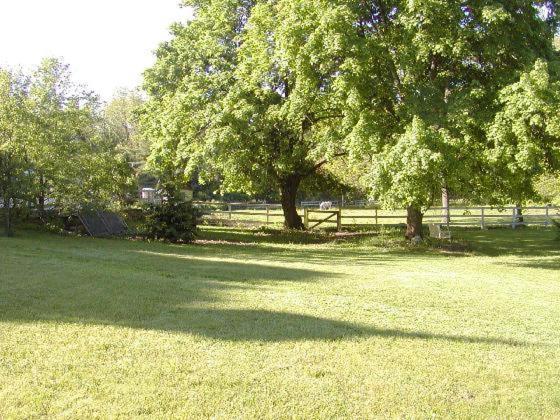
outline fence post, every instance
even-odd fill
[[[340,209],[337,213],[337,231],[340,232],[342,228],[342,210]]]
[[[517,225],[517,206],[513,208],[512,223],[512,229],[516,229]]]
[[[305,229],[308,229],[309,227],[309,211],[307,207],[305,208],[304,209],[304,223]]]
[[[375,208],[375,223],[376,227],[379,225],[378,220],[378,210],[379,209]]]
[[[269,225],[270,223],[270,206],[268,205],[266,205],[266,224]]]
[[[232,218],[232,205],[230,204],[228,204],[229,220],[233,219]]]
[[[485,230],[485,211],[484,207],[481,207],[481,229],[484,230]]]
[[[548,205],[546,208],[546,222],[545,224],[547,227],[550,226],[551,223],[550,212],[549,213],[550,208]]]

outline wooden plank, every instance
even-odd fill
[[[311,230],[319,226],[324,223],[328,223],[329,220],[333,218],[336,214],[336,213],[323,220],[318,221],[314,226],[310,227]]]

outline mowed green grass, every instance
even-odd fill
[[[416,417],[560,417],[560,250],[553,231],[528,229],[454,232],[457,237],[472,244],[469,252],[394,247],[394,239],[374,234],[355,239],[326,240],[318,234],[293,236],[229,229],[211,229],[203,232],[201,244],[182,246],[59,236],[26,232],[14,239],[0,238],[0,418],[67,417],[233,418]]]

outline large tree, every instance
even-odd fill
[[[336,84],[339,46],[324,37],[323,28],[319,21],[321,11],[311,1],[307,4],[294,1],[243,1],[221,0],[196,2],[197,11],[195,21],[174,28],[174,39],[160,48],[157,65],[146,74],[146,87],[151,96],[145,117],[151,137],[157,139],[151,160],[156,167],[167,168],[167,173],[198,173],[211,179],[218,171],[225,190],[252,193],[267,191],[272,184],[279,189],[287,228],[303,228],[301,217],[297,213],[296,196],[302,181],[313,176],[330,160],[344,154],[343,132],[336,123],[342,118],[339,88]]]
[[[557,67],[553,72],[552,66],[539,59],[534,67],[522,75],[519,81],[503,89],[500,94],[499,101],[501,108],[493,122],[488,128],[488,136],[493,145],[486,154],[495,171],[496,185],[495,194],[504,195],[518,203],[532,199],[537,195],[535,182],[538,177],[560,171],[560,80]]]
[[[423,211],[434,204],[443,189],[452,191],[465,197],[498,199],[492,188],[496,171],[488,152],[493,146],[488,134],[488,128],[503,105],[499,100],[501,90],[520,79],[520,75],[539,59],[551,61],[556,58],[552,43],[557,24],[555,2],[473,0],[467,1],[416,0],[411,1],[368,0],[364,1],[324,0],[313,3],[323,10],[322,22],[330,22],[327,33],[341,45],[353,45],[341,55],[336,82],[346,92],[343,123],[347,144],[356,160],[361,163],[367,155],[371,163],[370,183],[374,196],[387,206],[408,208],[407,238],[422,234]],[[501,197],[508,196],[505,188]]]
[[[520,79],[520,75],[539,59],[550,61],[556,59],[552,43],[556,27],[556,1],[534,2],[523,0],[494,1],[488,0],[421,0],[407,1],[368,0],[334,2],[345,11],[346,20],[334,29],[356,46],[341,66],[340,83],[345,83],[348,96],[345,122],[351,132],[348,138],[350,147],[361,160],[365,154],[371,157],[371,186],[376,197],[390,207],[408,207],[407,237],[421,235],[423,211],[434,204],[442,188],[446,187],[465,197],[492,196],[492,187],[496,170],[487,158],[493,145],[486,131],[503,105],[498,101],[501,90]]]

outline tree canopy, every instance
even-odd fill
[[[156,166],[170,166],[172,173],[183,172],[190,174],[197,170],[209,179],[217,172],[222,176],[224,189],[252,193],[266,191],[274,184],[280,191],[287,226],[293,228],[303,227],[295,205],[296,195],[302,181],[314,175],[330,160],[345,153],[342,134],[335,122],[341,118],[339,91],[336,85],[336,58],[320,55],[321,35],[315,33],[311,17],[319,11],[311,3],[308,11],[294,3],[213,1],[197,3],[198,9],[196,20],[184,26],[175,27],[175,39],[160,48],[158,64],[146,74],[146,87],[152,98],[145,111],[150,133],[158,142],[152,158]],[[311,46],[302,41],[309,37],[316,37]]]
[[[10,237],[13,233],[11,212],[17,201],[29,198],[27,193],[30,189],[31,179],[28,170],[29,166],[25,155],[25,145],[21,139],[29,137],[29,117],[25,110],[25,91],[27,83],[22,75],[0,68],[0,195],[1,203],[4,210],[5,233]]]
[[[371,158],[371,185],[374,196],[389,207],[409,207],[409,215],[418,222],[415,228],[409,225],[409,236],[420,234],[422,211],[432,205],[444,186],[462,197],[495,201],[512,197],[511,191],[504,187],[496,195],[494,162],[487,158],[493,154],[489,132],[504,104],[500,100],[503,90],[513,83],[538,60],[555,61],[553,38],[557,26],[555,2],[501,1],[420,1],[391,1],[347,2],[349,19],[342,34],[352,33],[350,28],[355,28],[352,44],[358,46],[346,60],[350,69],[344,75],[348,93],[346,123],[350,131],[348,138],[350,148],[361,160],[364,154]]]
[[[129,180],[130,168],[123,156],[119,154],[105,134],[100,111],[101,105],[96,95],[73,83],[68,66],[56,59],[47,59],[31,74],[26,76],[12,71],[0,69],[0,183],[7,234],[12,232],[12,212],[15,207],[36,209],[40,215],[44,214],[46,201],[60,209],[74,211],[90,206],[105,207],[118,200]]]
[[[281,190],[287,227],[301,227],[295,208],[295,193],[302,181],[339,156],[349,154],[355,166],[367,167],[372,195],[388,206],[409,208],[409,236],[421,235],[422,212],[434,203],[443,186],[464,197],[495,202],[522,199],[532,194],[531,182],[514,181],[538,172],[538,168],[528,169],[520,160],[528,137],[535,147],[554,155],[558,137],[551,130],[555,116],[551,110],[547,115],[548,126],[539,137],[533,124],[522,139],[519,126],[514,133],[506,133],[520,117],[525,122],[530,112],[542,114],[541,105],[554,110],[555,94],[527,109],[516,108],[516,94],[522,95],[528,78],[543,77],[545,63],[550,81],[549,90],[555,90],[557,54],[552,43],[558,26],[556,1],[443,0],[303,0],[248,1],[236,0],[200,0],[185,3],[196,8],[194,21],[173,27],[173,39],[159,48],[157,64],[147,72],[145,85],[150,97],[144,113],[144,127],[155,141],[151,163],[176,178],[197,172],[210,179],[218,172],[223,178],[223,188],[254,193],[273,183]],[[550,156],[539,156],[540,163],[555,164]]]

